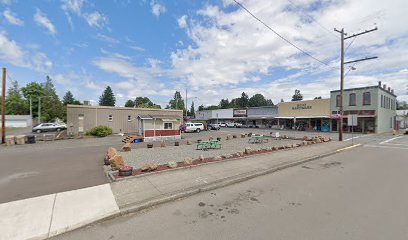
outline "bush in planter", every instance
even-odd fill
[[[90,135],[100,137],[105,137],[112,134],[112,129],[110,127],[106,126],[99,126],[92,128],[90,131],[86,132],[86,135]]]

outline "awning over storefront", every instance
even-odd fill
[[[294,117],[274,117],[277,119],[295,119],[293,118],[300,119],[313,119],[326,118],[330,118],[330,116],[298,116]]]

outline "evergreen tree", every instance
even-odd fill
[[[200,105],[198,108],[198,111],[203,111],[204,109],[204,105]]]
[[[249,103],[249,99],[248,95],[244,92],[242,93],[240,98],[236,99],[237,107],[248,107]]]
[[[283,103],[284,101],[282,97],[280,102]]]
[[[228,99],[221,99],[220,104],[219,102],[219,106],[221,109],[225,109],[230,108],[230,103]]]
[[[248,103],[249,105],[249,107],[256,107],[267,106],[268,104],[267,100],[265,98],[262,94],[256,94],[254,95],[250,98]]]
[[[73,94],[69,91],[67,91],[63,98],[63,105],[74,104],[75,100]]]
[[[131,108],[135,107],[135,102],[131,100],[129,100],[125,103],[125,107],[131,107]]]
[[[271,99],[267,99],[267,106],[274,106],[274,104]]]
[[[47,75],[46,80],[47,81],[43,84],[44,94],[41,103],[41,120],[46,121],[53,121],[58,118],[59,119],[65,119],[64,112],[64,107],[59,98],[56,92],[52,79],[48,76]]]
[[[17,81],[13,81],[11,82],[11,86],[8,90],[8,93],[6,99],[6,114],[11,115],[21,115],[26,114],[24,101],[21,94],[20,90],[18,86],[18,82]]]
[[[185,106],[184,101],[179,91],[176,91],[173,98],[169,101],[169,105],[171,109],[178,109],[186,111],[185,110]]]
[[[115,96],[110,86],[107,86],[103,93],[102,94],[99,99],[99,105],[102,106],[115,106],[116,100]]]
[[[292,101],[299,101],[303,100],[303,95],[299,92],[301,91],[297,89],[296,88],[295,93],[292,97]]]
[[[192,117],[195,117],[195,113],[194,102],[193,100],[190,108],[190,114],[188,114]]]

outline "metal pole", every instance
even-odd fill
[[[41,96],[38,96],[38,105],[39,103],[38,108],[38,118],[39,118],[38,122],[40,125],[41,121]]]
[[[30,104],[30,111],[31,125],[32,123],[32,97],[30,94],[30,100],[29,98]]]
[[[5,141],[5,137],[6,135],[5,122],[6,122],[5,115],[6,107],[5,109],[6,101],[6,97],[5,99],[6,91],[6,68],[3,68],[2,77],[2,106],[1,110],[2,118],[2,136],[1,140],[4,145]]]
[[[344,84],[344,28],[342,28],[340,34],[341,32],[341,50],[340,77],[340,116],[341,114],[340,120],[339,139],[339,141],[343,141],[343,115],[344,113],[343,108],[343,104]]]

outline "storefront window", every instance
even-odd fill
[[[367,92],[363,93],[363,105],[371,105],[371,96],[370,92]]]
[[[349,106],[356,106],[356,95],[355,93],[351,93],[350,95],[349,93]]]
[[[164,129],[173,129],[173,124],[171,122],[168,122],[164,123]]]

